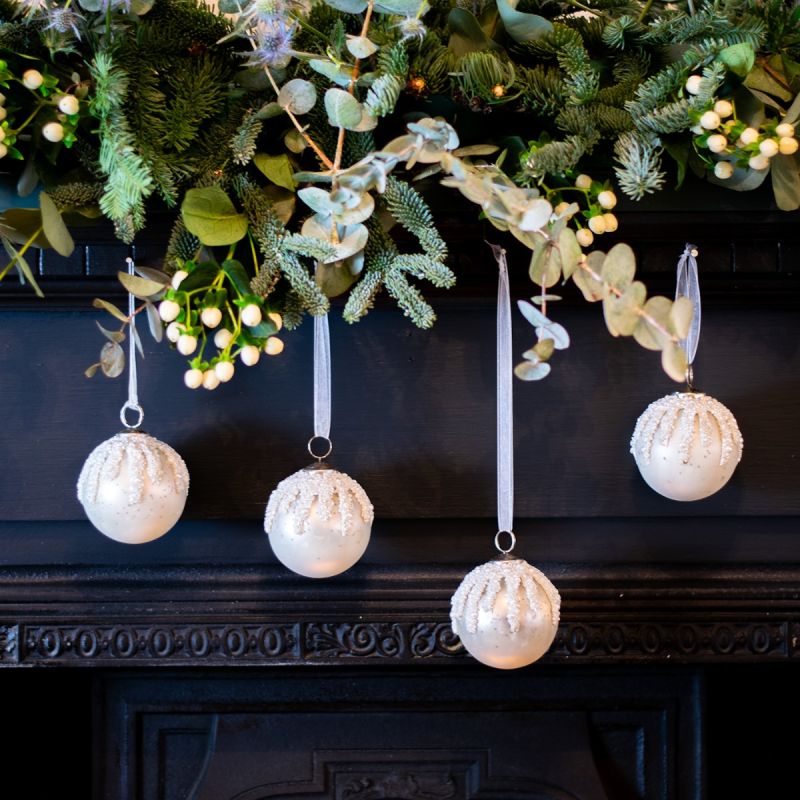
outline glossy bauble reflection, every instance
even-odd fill
[[[135,430],[129,430],[118,434],[97,446],[87,459],[82,469],[77,486],[78,497],[88,518],[99,531],[115,541],[131,544],[145,543],[163,536],[174,526],[182,514],[187,498],[189,483],[188,471],[182,458],[173,448],[153,437]]]
[[[743,439],[733,414],[722,404],[713,398],[701,393],[684,392],[671,394],[651,404],[639,418],[631,442],[631,451],[643,478],[654,491],[670,499],[681,501],[694,501],[710,496],[722,488],[729,481],[742,455]]]
[[[290,476],[281,482],[271,494],[266,510],[265,527],[272,548],[277,558],[290,570],[305,577],[316,578],[330,577],[341,573],[353,566],[363,555],[369,542],[374,513],[372,504],[361,486],[347,475],[322,464],[315,464]]]
[[[465,576],[452,598],[451,605],[452,629],[460,638],[468,652],[479,661],[494,668],[513,669],[529,665],[543,656],[552,644],[558,628],[560,609],[560,594],[543,573],[522,559],[511,557],[505,557],[480,565]]]

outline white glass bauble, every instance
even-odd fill
[[[722,404],[710,396],[700,393],[683,392],[671,394],[651,404],[638,419],[631,441],[631,451],[642,476],[651,488],[665,497],[680,501],[694,501],[713,495],[728,482],[741,458],[743,446],[743,439],[733,414]]]
[[[173,527],[182,514],[187,498],[189,483],[188,471],[182,457],[170,446],[143,432],[129,430],[118,434],[98,445],[87,459],[82,469],[77,486],[78,497],[90,521],[103,534],[116,541],[131,544],[145,543],[161,537]]]
[[[315,464],[288,477],[279,484],[270,496],[265,515],[265,529],[276,557],[293,572],[311,578],[331,577],[345,571],[356,563],[366,550],[369,541],[374,515],[373,507],[363,488],[349,476],[322,464]]]
[[[554,640],[560,619],[560,594],[544,574],[524,560],[514,557],[504,557],[478,566],[465,576],[451,600],[451,622],[454,633],[458,635],[468,652],[479,661],[489,666],[501,669],[513,669],[529,665],[544,656]]]

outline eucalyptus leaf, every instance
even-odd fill
[[[352,14],[360,14],[366,9],[368,4],[366,0],[324,0],[326,5],[339,11]]]
[[[125,365],[125,354],[123,348],[117,343],[108,341],[104,344],[101,350],[100,357],[100,367],[102,371],[107,377],[112,378],[118,377],[124,371]]]
[[[594,251],[586,257],[586,270],[580,265],[573,273],[572,278],[577,287],[578,287],[587,301],[594,302],[601,300],[605,297],[606,293],[605,285],[602,281],[595,278],[594,275],[601,275],[605,254],[599,251]]]
[[[745,77],[752,69],[755,63],[755,53],[752,47],[746,43],[739,43],[727,47],[722,50],[717,57],[717,60],[721,62],[731,71],[740,77]]]
[[[330,88],[326,91],[324,102],[329,124],[335,127],[347,129],[355,129],[361,122],[363,113],[362,106],[352,95],[342,89]]]
[[[54,202],[46,192],[41,192],[39,197],[43,231],[54,250],[60,255],[67,257],[73,252],[75,244]]]
[[[682,382],[686,379],[686,375],[688,364],[685,350],[672,342],[663,349],[662,356],[662,366],[667,375],[674,380],[678,382]]]
[[[518,227],[524,231],[534,231],[542,229],[548,222],[552,213],[552,206],[548,201],[541,198],[537,198],[528,202],[522,214]]]
[[[104,327],[96,320],[96,325],[101,332],[109,341],[119,343],[123,342],[126,337],[124,331],[112,331]]]
[[[357,276],[352,274],[344,261],[339,260],[327,264],[318,262],[315,269],[315,282],[322,292],[329,298],[337,297],[345,293],[355,283]]]
[[[420,8],[420,0],[376,0],[374,8],[378,12],[388,14],[408,17],[416,15]]]
[[[128,323],[128,317],[123,311],[111,303],[100,298],[95,298],[92,304],[94,308],[105,310],[121,322]]]
[[[171,277],[161,270],[144,266],[135,266],[135,272],[143,277],[158,283],[162,285],[162,289],[169,286],[171,282]]]
[[[481,144],[477,145],[470,145],[458,148],[451,154],[457,157],[482,156],[491,155],[497,152],[499,149],[496,145]]]
[[[644,317],[640,317],[639,321],[633,332],[633,337],[641,346],[651,350],[661,350],[671,344],[671,338],[663,331],[669,331],[671,324],[670,315],[672,307],[672,301],[662,296],[656,296],[649,299],[643,307],[644,314],[651,318],[657,323],[658,327],[655,326]]]
[[[39,177],[36,168],[34,159],[29,159],[25,161],[25,166],[17,182],[16,188],[16,192],[19,197],[26,197],[32,194],[39,182]]]
[[[541,361],[536,363],[530,361],[526,361],[519,364],[514,368],[514,372],[517,377],[524,381],[533,381],[540,380],[548,376],[551,372],[551,368],[549,364]]]
[[[132,326],[130,330],[137,351],[142,358],[146,357],[145,356],[141,339],[137,328]]]
[[[137,275],[132,275],[123,271],[118,271],[117,276],[120,282],[127,291],[139,298],[146,299],[158,294],[162,291],[164,287],[161,283],[144,278]]]
[[[541,361],[546,361],[550,359],[555,349],[555,341],[551,338],[545,338],[536,343],[532,351]]]
[[[320,74],[339,86],[346,88],[350,85],[353,73],[352,67],[336,64],[331,61],[320,59],[311,59],[308,63],[310,67]]]
[[[688,337],[691,327],[694,314],[694,306],[691,300],[685,296],[680,296],[674,302],[670,311],[670,329],[679,339],[684,340]]]
[[[453,52],[456,57],[460,58],[469,53],[486,50],[502,51],[501,47],[487,36],[475,15],[466,9],[457,7],[452,9],[448,15],[448,26],[451,33],[447,47]]]
[[[333,206],[329,192],[317,187],[308,187],[298,191],[297,195],[301,201],[315,212],[319,214],[328,215],[331,213]]]
[[[605,283],[618,290],[624,292],[634,279],[636,265],[634,252],[626,243],[620,243],[613,246],[604,259],[601,274]]]
[[[151,302],[146,302],[146,314],[149,330],[152,337],[158,344],[163,340],[164,328],[156,306]]]
[[[90,365],[84,372],[85,377],[90,378],[94,376],[101,365],[99,362]]]
[[[603,308],[606,325],[612,336],[629,336],[633,334],[640,319],[640,311],[646,300],[647,289],[643,283],[635,281],[628,285],[619,297],[614,294],[610,294],[603,299]]]
[[[2,224],[7,229],[2,232],[13,243],[24,245],[33,237],[32,246],[39,248],[50,248],[50,243],[43,231],[41,213],[39,209],[19,208],[7,208],[2,213]]]
[[[800,118],[800,94],[799,92],[788,109],[784,117],[781,121],[791,124],[795,124]]]
[[[779,208],[784,211],[792,211],[800,208],[800,160],[796,154],[792,155],[777,154],[771,161],[772,186],[776,202]]]
[[[263,193],[269,200],[272,206],[272,210],[281,222],[287,224],[293,215],[296,207],[296,194],[276,185],[268,185],[263,189]]]
[[[361,59],[367,58],[373,54],[380,48],[366,36],[360,36],[348,35],[346,41],[346,46],[349,52],[355,57]]]
[[[293,153],[300,154],[304,152],[308,145],[302,134],[297,129],[293,128],[286,133],[283,141],[288,150]]]
[[[225,273],[240,295],[246,295],[250,293],[250,279],[242,264],[238,260],[228,259],[221,263],[221,270]]]
[[[502,19],[504,28],[511,38],[520,43],[533,41],[553,32],[554,28],[551,22],[545,18],[534,14],[520,12],[515,9],[519,0],[497,0],[497,9]]]
[[[189,189],[186,193],[181,208],[184,223],[188,231],[194,235],[206,246],[215,246],[230,245],[242,239],[247,234],[248,224],[246,216],[237,212],[231,200],[222,188],[218,186]]]
[[[277,102],[280,106],[296,115],[302,115],[311,111],[316,103],[317,95],[315,87],[311,82],[300,78],[296,78],[289,81],[281,87],[278,95]]]
[[[99,11],[103,6],[103,0],[78,0],[78,4],[85,10],[89,12],[95,13]]]
[[[565,228],[561,232],[558,238],[558,243],[561,259],[561,267],[563,278],[566,280],[572,276],[577,266],[582,254],[581,249],[574,232],[571,228]]]
[[[38,284],[33,271],[22,253],[18,252],[14,247],[10,240],[6,236],[2,236],[2,243],[6,252],[15,264],[20,280],[23,284],[27,281],[31,286],[38,297],[43,298],[44,294]]]
[[[266,120],[279,116],[284,113],[285,109],[276,101],[270,101],[261,107],[256,114],[257,119]]]
[[[290,191],[294,191],[296,187],[294,177],[294,168],[287,154],[271,155],[263,153],[257,153],[253,158],[254,165],[273,183]]]

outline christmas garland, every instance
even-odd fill
[[[138,298],[156,339],[165,335],[189,361],[185,383],[212,389],[233,377],[236,362],[249,366],[284,347],[276,333],[329,310],[330,298],[346,294],[343,315],[349,323],[361,319],[384,289],[418,327],[431,327],[436,316],[415,285],[421,279],[443,288],[454,284],[446,247],[420,189],[435,180],[463,194],[495,228],[509,232],[531,250],[530,274],[537,296],[519,306],[538,337],[515,372],[526,381],[545,377],[554,351],[569,346],[568,332],[546,315],[550,288],[571,278],[588,301],[601,301],[608,330],[662,353],[663,368],[674,380],[684,380],[687,359],[681,345],[691,323],[691,302],[652,296],[634,279],[635,257],[625,244],[588,252],[596,237],[617,229],[616,191],[637,200],[668,185],[668,164],[679,188],[688,170],[735,191],[755,189],[770,175],[777,205],[786,211],[800,207],[800,172],[794,126],[800,111],[800,7],[778,0],[667,3],[632,0],[458,0],[220,0],[221,12],[191,0],[0,0],[0,166],[25,208],[6,208],[0,219],[0,238],[8,257],[0,278],[14,268],[39,291],[25,256],[30,247],[51,247],[65,256],[74,248],[70,227],[101,215],[112,222],[121,241],[130,243],[146,224],[147,207],[157,199],[176,214],[162,266],[119,277]],[[96,302],[121,322],[107,337],[97,368],[111,377],[122,373],[129,316],[104,299]],[[397,225],[411,235],[417,249],[400,249],[392,233]],[[594,180],[595,167],[614,179]]]

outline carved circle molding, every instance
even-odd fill
[[[140,664],[199,665],[266,664],[315,664],[467,662],[466,653],[447,622],[373,621],[346,622],[238,623],[225,624],[198,622],[179,625],[165,623],[33,624],[0,625],[0,666],[55,664],[97,666]],[[723,621],[719,622],[597,623],[567,622],[562,624],[546,662],[604,662],[667,661],[684,662],[779,660],[795,656],[800,650],[800,620],[774,621]]]

